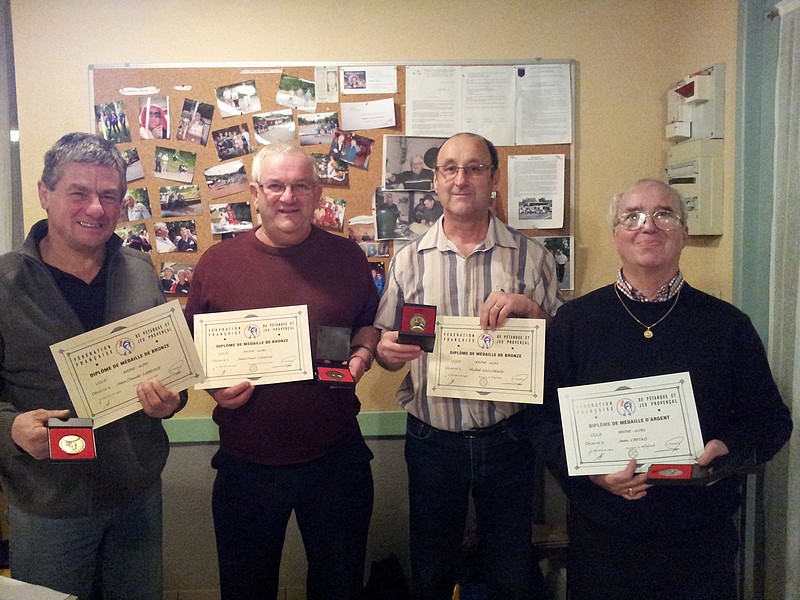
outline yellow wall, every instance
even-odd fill
[[[508,0],[504,3],[470,0],[456,2],[377,0],[359,3],[306,0],[251,2],[243,0],[154,1],[96,0],[11,0],[18,97],[25,227],[42,217],[35,191],[44,152],[63,132],[89,129],[93,124],[87,72],[90,64],[218,62],[318,62],[522,60],[540,57],[577,60],[577,125],[575,179],[576,292],[582,294],[611,281],[619,265],[604,218],[607,197],[642,176],[662,177],[667,145],[663,138],[666,89],[689,73],[716,63],[726,64],[724,235],[720,237],[694,238],[684,253],[683,267],[689,283],[730,300],[732,291],[733,178],[737,10],[737,0]]]

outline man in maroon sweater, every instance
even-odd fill
[[[245,381],[229,388],[210,390],[217,404],[213,416],[220,429],[220,449],[211,462],[217,473],[213,494],[213,511],[223,599],[276,598],[282,548],[288,519],[294,510],[308,557],[307,598],[357,599],[361,597],[368,528],[372,510],[373,484],[369,462],[373,456],[364,441],[356,418],[360,405],[353,388],[333,388],[313,380],[257,386]],[[298,148],[278,144],[265,146],[253,160],[250,191],[261,215],[261,228],[210,248],[197,263],[185,312],[190,322],[195,314],[306,304],[313,352],[318,328],[323,325],[352,328],[349,370],[357,382],[371,365],[379,334],[372,326],[379,298],[365,256],[355,243],[312,226],[313,212],[322,194],[314,161]]]

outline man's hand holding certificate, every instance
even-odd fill
[[[438,316],[436,322],[436,341],[429,362],[427,391],[428,395],[486,400],[532,403],[541,403],[543,390],[544,342],[544,320],[511,318],[501,328],[491,331],[482,331],[478,317]]]
[[[204,374],[181,308],[177,301],[172,301],[52,345],[51,350],[78,417],[94,419],[94,427],[97,428],[140,410],[142,406],[137,396],[137,386],[142,382],[156,379],[172,391],[184,390],[203,378]]]
[[[642,472],[651,464],[694,463],[704,448],[689,372],[675,374],[564,388],[559,389],[560,408],[569,475],[601,475],[623,470],[633,458],[638,462],[637,472]]]
[[[312,360],[307,307],[302,305],[263,309],[222,312],[194,315],[195,341],[206,376],[205,380],[195,387],[205,389],[230,387],[247,380],[254,385],[259,385],[310,379],[314,377],[314,365]]]

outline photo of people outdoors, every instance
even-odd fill
[[[380,240],[389,239],[408,239],[414,235],[410,227],[410,192],[391,191],[376,189],[374,197],[374,207],[376,223],[376,239]]]
[[[332,143],[333,133],[338,126],[338,112],[325,112],[327,113],[299,114],[297,118],[300,141],[301,146],[324,144]]]
[[[251,230],[253,227],[251,210],[249,202],[237,202],[229,203],[211,204],[209,207],[210,211],[211,233],[214,235],[222,235]]]
[[[172,217],[192,215],[201,215],[201,197],[200,190],[198,185],[184,185],[180,186],[167,186],[159,188],[161,217]]]
[[[116,235],[123,240],[123,246],[144,252],[151,253],[152,247],[145,223],[138,223],[119,228],[115,230]]]
[[[179,221],[159,221],[154,224],[154,229],[156,240],[156,248],[159,253],[174,252],[193,252],[198,251],[195,220],[181,220]]]
[[[358,168],[364,169],[368,168],[374,140],[345,131],[338,129],[333,132],[333,137],[329,154],[338,160],[345,162]]]
[[[571,256],[572,240],[572,236],[562,236],[560,237],[535,237],[534,239],[544,245],[551,253],[555,259],[556,267],[556,274],[558,285],[561,290],[574,290],[574,265]]]
[[[211,132],[218,157],[221,161],[250,154],[253,150],[250,133],[247,124],[240,124]]]
[[[224,117],[237,116],[249,113],[261,111],[261,105],[254,80],[246,81],[216,88],[216,92],[217,105],[220,110],[220,115]]]
[[[216,165],[204,171],[205,179],[213,199],[219,198],[238,193],[247,192],[249,185],[244,163],[240,160],[230,162]]]
[[[127,222],[148,219],[152,217],[152,210],[150,204],[148,191],[146,187],[132,188],[127,191],[123,199],[122,207],[120,211],[119,222]]]
[[[434,171],[436,167],[436,158],[439,148],[447,138],[416,136],[388,135],[384,137],[384,189],[422,190],[427,191],[433,190]]]
[[[518,218],[521,220],[543,220],[552,218],[554,198],[538,197],[540,198],[525,198],[518,203]]]
[[[168,139],[170,134],[169,123],[169,97],[148,97],[139,98],[140,109],[139,114],[139,136],[141,140],[158,139]]]
[[[122,151],[121,153],[126,163],[126,182],[130,183],[130,182],[144,178],[143,166],[136,148],[130,148]]]
[[[165,179],[173,180],[188,183],[192,181],[194,174],[197,158],[197,154],[190,152],[166,147],[156,146],[155,153],[154,176]]]
[[[165,294],[177,296],[188,296],[192,277],[194,270],[194,265],[185,263],[173,262],[162,262],[160,270],[160,281]]]
[[[308,112],[312,112],[316,110],[315,86],[313,81],[306,80],[283,73],[281,77],[278,90],[276,94],[276,103],[279,105],[294,108],[300,111]]]
[[[206,146],[214,111],[213,105],[186,98],[184,101],[180,120],[176,134],[176,139],[196,144]]]
[[[126,114],[124,108],[124,104],[122,100],[118,100],[94,106],[96,132],[104,138],[116,144],[131,141],[131,136]]]
[[[296,129],[293,117],[293,113],[292,109],[283,109],[254,115],[252,116],[256,143],[263,145],[274,143],[293,143],[296,137],[295,133]]]

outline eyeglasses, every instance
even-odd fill
[[[473,178],[480,177],[485,172],[491,169],[492,165],[473,164],[462,166],[451,164],[446,165],[437,165],[436,168],[439,174],[446,180],[450,180],[456,177],[459,170],[463,170],[466,176]]]
[[[295,196],[302,197],[310,195],[313,191],[315,187],[315,183],[304,181],[294,183],[281,183],[275,182],[267,184],[263,184],[259,183],[258,186],[267,194],[274,197],[279,197],[283,195],[288,187]]]
[[[668,231],[676,229],[682,226],[682,218],[675,213],[669,210],[658,210],[650,214],[645,213],[641,211],[633,211],[624,213],[617,217],[617,223],[627,230],[636,230],[641,228],[645,225],[647,218],[652,218],[655,226],[662,231]]]

